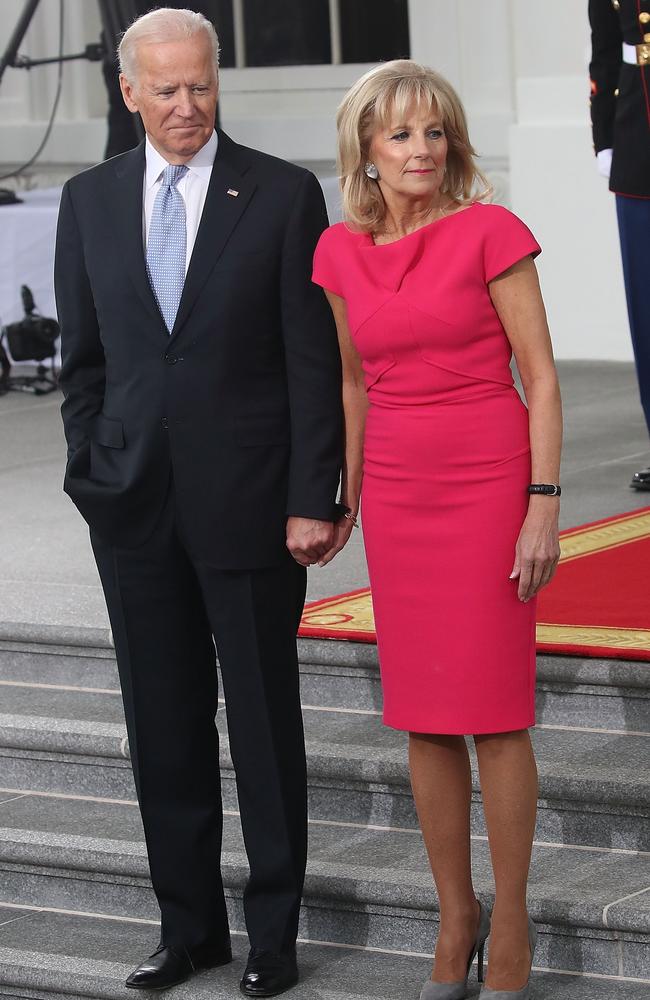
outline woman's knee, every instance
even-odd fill
[[[520,751],[530,752],[531,745],[529,729],[523,729],[506,732],[487,734],[478,734],[473,737],[478,757],[494,758]]]

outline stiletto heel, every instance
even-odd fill
[[[440,983],[429,980],[423,987],[420,994],[420,1000],[464,1000],[467,996],[467,987],[469,974],[474,958],[478,955],[478,971],[479,981],[482,982],[483,974],[483,959],[485,943],[490,931],[490,915],[479,900],[479,919],[476,939],[472,947],[467,966],[467,975],[463,981],[448,983]]]
[[[514,991],[506,991],[494,990],[484,987],[481,990],[478,1000],[530,1000],[531,995],[530,986],[530,973],[528,980],[522,989]],[[532,919],[528,915],[528,932],[529,944],[531,955],[531,972],[533,963],[534,954],[537,942],[537,929]]]

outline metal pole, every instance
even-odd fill
[[[15,61],[18,49],[28,29],[33,16],[39,4],[40,0],[27,0],[25,6],[7,46],[7,47],[0,61],[0,83],[5,70],[8,66],[13,66]]]
[[[339,4],[339,0],[329,0],[329,16],[330,28],[331,50],[331,64],[338,65],[342,63],[342,51],[341,28]]]
[[[243,5],[243,0],[233,0],[233,21],[235,52],[235,68],[244,68],[246,65],[246,51],[245,28]]]

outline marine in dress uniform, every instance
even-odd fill
[[[650,434],[650,0],[589,0],[589,15],[592,36],[591,79],[591,114],[594,145],[600,171],[609,178],[610,190],[615,193],[628,313],[642,404]],[[650,467],[634,474],[631,485],[639,490],[650,490]]]

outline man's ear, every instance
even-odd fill
[[[130,112],[134,113],[139,110],[138,105],[135,99],[135,89],[133,84],[121,73],[119,77],[119,82],[122,94],[125,104]]]

